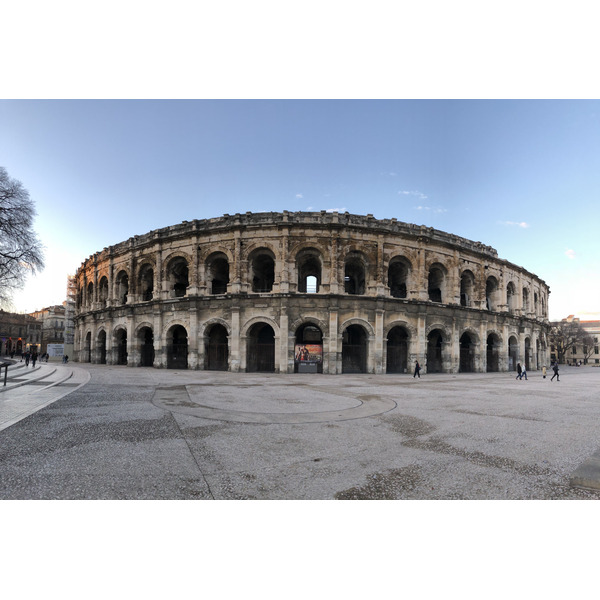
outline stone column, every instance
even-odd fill
[[[330,374],[336,374],[341,373],[341,348],[338,349],[338,322],[339,320],[338,307],[330,307],[329,312],[329,335],[328,348],[323,350],[327,352],[327,355]]]
[[[381,309],[376,309],[375,314],[376,319],[375,322],[375,334],[373,342],[373,372],[376,374],[380,374],[384,373],[384,354],[383,356],[384,346],[383,334],[385,310]]]
[[[241,357],[241,346],[240,323],[240,307],[232,307],[231,312],[231,334],[229,340],[229,367],[231,372],[240,372],[242,364]]]

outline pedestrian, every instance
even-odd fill
[[[35,365],[38,358],[38,356],[37,352],[33,352],[31,357],[32,363],[32,367],[35,368]]]
[[[417,375],[420,379],[420,372],[421,368],[418,361],[416,361],[414,373],[413,377],[414,379]]]
[[[551,382],[554,378],[555,377],[557,377],[557,381],[559,381],[559,370],[558,363],[555,363],[553,367],[554,374],[551,378]]]
[[[522,377],[522,368],[520,363],[517,363],[517,374],[516,379],[521,379]]]
[[[529,379],[527,378],[526,365],[524,364],[522,368],[521,377],[522,380],[524,378],[525,380]]]
[[[545,379],[546,377],[547,369],[545,364],[542,369],[543,378]]]
[[[30,353],[28,350],[25,354],[25,359],[26,367],[30,366],[29,365],[30,359]]]

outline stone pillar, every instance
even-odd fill
[[[188,350],[188,369],[197,370],[200,368],[199,363],[199,352],[198,325],[197,327],[198,319],[198,311],[194,300],[190,300],[191,304],[189,314]],[[201,343],[202,347],[205,344]]]
[[[239,372],[241,369],[241,346],[240,323],[240,311],[239,307],[232,307],[231,312],[231,335],[229,340],[229,368],[231,372]]]
[[[287,307],[282,306],[281,311],[279,327],[280,327],[279,338],[279,373],[286,373],[293,372],[293,361],[292,364],[292,370],[289,369],[289,350],[288,346],[289,342],[289,318],[287,312]]]
[[[341,346],[338,350],[338,343],[339,339],[338,332],[338,322],[339,320],[338,307],[330,307],[329,312],[329,339],[328,348],[323,350],[327,352],[327,355],[330,374],[336,374],[341,373]]]
[[[381,309],[376,309],[375,314],[376,318],[375,323],[375,334],[373,342],[373,372],[376,374],[380,374],[384,373],[384,354],[383,356],[384,346],[383,334],[385,310]]]

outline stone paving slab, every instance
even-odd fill
[[[426,375],[419,380],[406,375],[286,375],[157,370],[97,365],[76,365],[90,381],[0,432],[0,498],[142,499],[600,499],[600,490],[573,487],[573,474],[598,451],[600,368],[562,368],[560,385],[532,371],[527,381],[516,381],[511,373]],[[339,417],[371,404],[379,409],[350,420]]]

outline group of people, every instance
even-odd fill
[[[525,365],[521,365],[520,363],[517,363],[517,374],[516,379],[522,380],[523,378],[526,380],[528,379]],[[551,381],[556,377],[559,382],[559,370],[558,363],[554,363],[553,367],[554,374],[551,379]],[[420,379],[420,372],[421,368],[418,361],[416,361],[414,373],[412,378],[419,377]],[[546,379],[546,366],[544,365],[542,369],[543,378]]]

